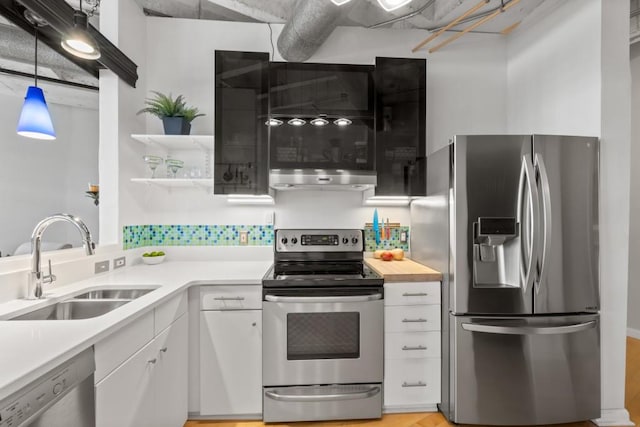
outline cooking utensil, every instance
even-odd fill
[[[372,226],[375,236],[376,245],[380,244],[380,230],[378,220],[378,214],[377,209],[374,209],[373,219],[372,222]]]
[[[233,178],[233,174],[231,170],[231,164],[229,164],[228,168],[223,174],[223,180],[226,182],[228,182],[232,180]]]

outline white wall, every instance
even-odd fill
[[[452,45],[452,49],[427,58],[428,119],[427,142],[429,152],[446,144],[449,137],[456,133],[498,133],[506,131],[505,110],[505,42],[501,37],[471,35]],[[185,95],[188,103],[197,106],[207,116],[194,120],[192,134],[212,134],[214,124],[214,76],[213,59],[215,50],[230,50],[271,52],[268,26],[264,24],[240,23],[158,18],[147,18],[147,68],[140,71],[147,78],[146,89]],[[226,224],[243,223],[262,224],[266,212],[275,210],[277,227],[362,227],[365,221],[371,221],[372,208],[362,208],[360,192],[286,192],[278,194],[275,207],[231,207],[223,198],[210,196],[199,190],[166,191],[160,188],[148,187],[138,202],[146,207],[143,216],[130,215],[134,223],[211,223]],[[427,53],[412,54],[410,49],[424,37],[424,31],[406,30],[372,30],[340,26],[308,62],[373,64],[376,56],[409,57],[425,57]],[[407,208],[385,208],[378,211],[386,218],[408,224],[409,213]],[[161,122],[153,117],[147,117],[146,126],[136,130],[141,133],[162,133]],[[126,160],[142,174],[146,172],[139,157],[132,157]],[[272,25],[274,46],[283,26]],[[276,51],[274,60],[283,60]]]
[[[597,0],[548,0],[535,16],[510,37],[508,45],[508,87],[507,104],[509,131],[515,133],[540,133],[594,135],[601,137],[600,204],[601,331],[602,365],[602,418],[597,422],[601,425],[629,425],[628,413],[624,408],[625,340],[628,257],[629,202],[629,151],[630,147],[628,33],[629,1],[608,2]]]
[[[632,82],[631,98],[632,102],[631,113],[632,117],[631,136],[631,159],[636,165],[640,160],[640,121],[636,118],[640,117],[640,43],[631,44],[630,53]],[[637,308],[640,304],[640,262],[631,262],[629,266],[628,324],[630,329],[629,334],[640,339],[640,312]],[[640,218],[640,168],[635,167],[631,169],[631,195],[630,218]],[[634,260],[640,259],[640,223],[631,220],[629,237],[630,241],[629,248],[629,259]]]
[[[0,93],[0,116],[4,118],[0,123],[0,158],[2,162],[0,169],[0,250],[3,255],[12,254],[19,244],[29,241],[34,227],[42,219],[49,215],[61,212],[66,212],[82,217],[97,240],[98,236],[98,209],[86,195],[89,182],[98,184],[98,110],[48,103],[57,137],[55,141],[44,141],[22,137],[16,134],[16,127],[24,99],[24,94]],[[43,236],[44,241],[55,242],[67,242],[77,246],[81,245],[81,238],[76,229],[66,224],[54,224]],[[24,88],[33,84],[32,80],[24,78]],[[75,91],[69,90],[67,95],[72,96]]]

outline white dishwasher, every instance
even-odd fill
[[[0,403],[0,427],[95,427],[94,373],[95,367],[93,348],[89,348],[71,359],[61,364],[36,380],[4,399]]]
[[[262,289],[260,285],[230,285],[228,286],[201,286],[200,291],[200,414],[197,418],[244,418],[262,419]]]

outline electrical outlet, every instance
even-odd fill
[[[400,242],[402,243],[406,243],[407,241],[407,233],[404,231],[402,231],[400,235]]]
[[[96,274],[105,272],[109,271],[109,260],[105,260],[107,261],[96,262],[94,265],[94,273]]]
[[[115,269],[124,267],[126,264],[126,258],[125,256],[121,256],[123,257],[116,258],[112,261],[114,262],[113,267]]]
[[[265,225],[274,225],[274,215],[275,215],[274,211],[269,211],[264,214],[264,221]]]
[[[247,245],[248,243],[248,232],[246,231],[240,231],[239,235],[239,239],[240,245]]]

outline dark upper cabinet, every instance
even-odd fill
[[[223,51],[215,51],[215,149],[214,194],[266,194],[268,190],[268,128],[265,124],[268,114],[268,79],[269,57],[268,53]]]
[[[375,77],[376,107],[376,164],[377,178],[376,195],[395,195],[422,196],[426,195],[426,59],[380,58],[379,56],[376,60]]]
[[[275,120],[275,125],[269,126],[271,151],[270,156],[270,169],[334,169],[363,171],[373,171],[375,167],[375,94],[373,84],[374,66],[337,64],[271,62],[270,67],[270,106],[269,117]],[[297,126],[292,119],[299,121]]]

